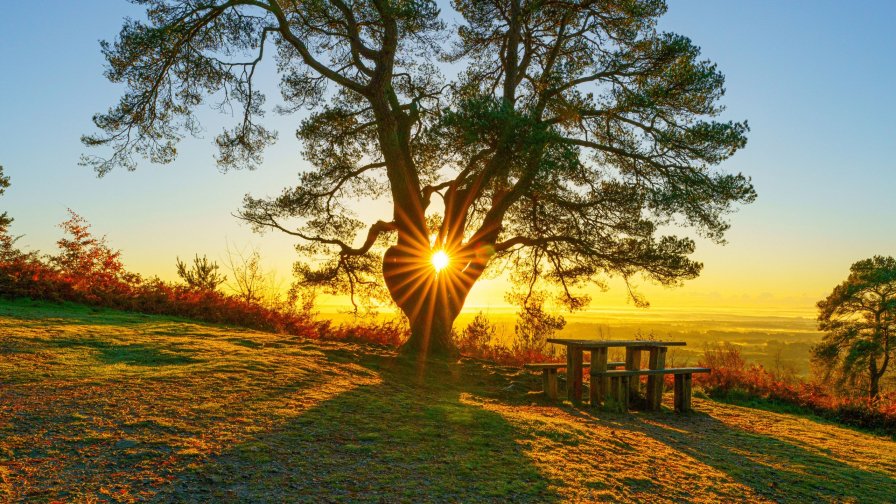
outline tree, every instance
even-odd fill
[[[458,345],[462,351],[469,352],[481,351],[492,345],[496,338],[497,332],[497,328],[481,310],[474,318],[461,332],[458,336]]]
[[[226,276],[219,273],[219,264],[209,261],[205,255],[201,259],[197,254],[194,258],[193,264],[189,267],[183,262],[178,257],[176,261],[177,274],[190,288],[202,291],[215,291],[220,285],[226,281]]]
[[[147,21],[127,20],[115,42],[102,44],[109,80],[127,85],[119,103],[93,120],[103,133],[82,138],[89,147],[107,146],[112,154],[83,158],[101,174],[117,166],[136,167],[135,155],[170,163],[180,137],[200,131],[194,111],[206,97],[228,112],[239,107],[237,125],[216,137],[221,168],[254,167],[276,135],[262,125],[264,97],[255,81],[257,66],[274,47],[284,102],[276,110],[287,115],[309,109],[296,133],[313,168],[301,174],[297,185],[270,199],[246,196],[240,216],[259,230],[276,229],[297,237],[304,262],[295,268],[303,283],[351,295],[352,301],[390,297],[408,318],[412,333],[401,351],[420,356],[457,353],[450,331],[469,291],[488,266],[508,262],[529,287],[541,281],[555,285],[572,309],[588,302],[580,288],[614,274],[627,280],[638,274],[667,285],[697,276],[702,266],[689,258],[695,243],[688,237],[661,234],[673,224],[687,226],[720,243],[729,224],[724,217],[738,203],[752,202],[756,195],[748,178],[714,169],[746,144],[747,123],[717,121],[725,78],[687,37],[657,31],[655,22],[667,10],[663,0],[560,1],[508,0],[454,0],[452,5],[464,20],[452,34],[433,0],[336,0],[305,2],[278,0],[140,0],[147,5]],[[378,217],[358,208],[373,200],[389,202],[392,214]],[[442,70],[458,72],[451,80],[441,75]]]
[[[225,265],[230,272],[233,281],[225,283],[239,298],[248,303],[258,303],[269,307],[277,304],[279,297],[277,286],[272,273],[265,273],[262,268],[260,252],[252,247],[245,249],[233,249],[228,245],[226,252]]]
[[[9,234],[9,228],[14,220],[4,211],[0,216],[0,262],[6,263],[20,256],[21,252],[15,247],[15,242],[19,239]],[[0,197],[4,194],[6,189],[10,186],[10,178],[4,174],[2,165],[0,165]]]
[[[545,308],[546,295],[539,292],[531,292],[527,293],[511,293],[507,299],[520,306],[514,328],[515,339],[512,346],[516,354],[530,354],[534,352],[544,352],[547,345],[547,339],[554,336],[556,332],[562,330],[566,324],[564,317],[549,313]]]
[[[868,397],[873,400],[878,398],[880,391],[880,381],[888,369],[890,361],[896,353],[896,260],[892,257],[875,256],[852,264],[847,280],[836,286],[828,297],[818,302],[818,328],[825,333],[821,342],[813,348],[813,356],[829,370],[839,370],[844,378],[851,380],[861,377],[867,380]]]
[[[90,224],[81,216],[68,208],[69,219],[58,225],[66,234],[56,242],[60,252],[56,256],[49,257],[51,261],[68,280],[72,288],[89,296],[96,296],[128,289],[128,286],[140,282],[139,276],[127,271],[121,259],[121,251],[110,248],[105,236],[95,237],[90,230]]]

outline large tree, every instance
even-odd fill
[[[662,233],[679,224],[719,242],[728,226],[725,216],[736,204],[756,198],[748,178],[714,169],[746,144],[747,123],[717,121],[725,78],[687,37],[657,31],[655,22],[667,10],[663,0],[454,0],[451,17],[429,0],[134,0],[148,8],[146,21],[128,20],[114,43],[104,43],[108,78],[128,87],[119,104],[93,119],[103,133],[83,138],[88,146],[109,146],[111,156],[84,158],[102,174],[117,165],[134,168],[136,153],[157,162],[171,162],[181,135],[199,131],[194,109],[207,98],[226,110],[240,110],[235,127],[216,137],[221,167],[254,167],[276,135],[261,125],[264,98],[255,81],[256,67],[274,48],[284,102],[276,110],[301,118],[297,133],[312,169],[301,174],[297,184],[273,199],[247,196],[240,216],[260,229],[274,228],[298,237],[301,255],[311,259],[295,268],[303,280],[358,297],[376,295],[382,285],[409,319],[412,334],[402,349],[423,356],[456,352],[449,331],[469,291],[490,264],[511,264],[515,279],[528,289],[542,281],[553,283],[571,308],[588,302],[580,287],[614,274],[627,279],[639,273],[667,285],[697,276],[702,266],[688,257],[695,249],[693,239]],[[391,215],[370,215],[378,199],[391,205]]]
[[[867,385],[868,397],[873,400],[878,398],[880,391],[880,380],[888,370],[891,359],[896,358],[896,260],[892,257],[876,256],[854,263],[846,280],[836,287],[828,297],[818,302],[818,328],[826,333],[821,342],[813,348],[814,357],[828,369],[840,371],[840,377],[851,380],[862,378]]]

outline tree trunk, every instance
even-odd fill
[[[433,251],[427,247],[423,250],[412,250],[397,244],[385,252],[383,268],[385,281],[392,297],[408,318],[411,330],[410,338],[400,347],[400,353],[420,359],[457,357],[459,353],[451,333],[453,324],[461,310],[472,283],[470,277],[453,258],[449,266],[437,272],[431,261]]]
[[[873,402],[877,400],[879,396],[879,381],[883,373],[878,371],[875,359],[872,356],[870,359],[871,362],[869,366],[870,368],[869,399]]]
[[[438,309],[433,313],[428,315],[425,311],[413,318],[405,311],[409,318],[411,329],[410,337],[400,348],[400,354],[426,359],[432,357],[441,358],[451,358],[459,356],[459,352],[452,336],[452,327],[458,313],[441,313]],[[434,302],[439,303],[438,298]]]

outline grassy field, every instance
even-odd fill
[[[677,415],[671,412],[619,414],[548,404],[526,388],[538,386],[535,378],[515,370],[467,360],[448,365],[433,365],[422,371],[396,361],[389,349],[301,340],[285,336],[197,324],[179,320],[40,303],[0,301],[0,501],[115,502],[305,502],[350,501],[388,502],[567,501],[649,502],[892,502],[896,493],[896,441],[811,419],[696,399],[693,415]]]

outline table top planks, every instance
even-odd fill
[[[685,342],[662,341],[648,340],[591,340],[560,338],[548,338],[546,342],[584,349],[590,349],[616,347],[641,347],[646,348],[680,346],[686,346]]]

